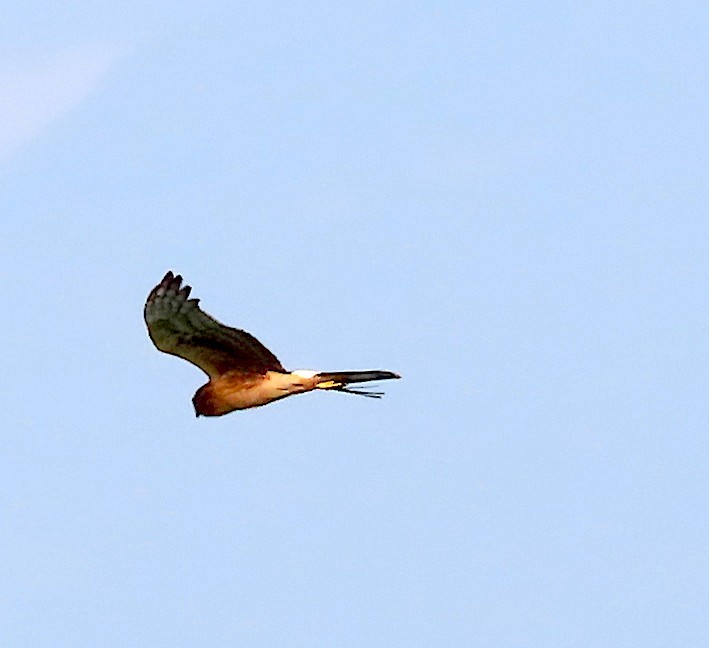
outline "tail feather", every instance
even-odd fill
[[[346,386],[357,382],[358,383],[400,378],[400,375],[389,371],[372,370],[372,371],[323,372],[316,375],[317,383],[316,388],[333,390],[374,398],[381,398],[384,392],[373,391],[369,391],[367,387],[357,388],[350,388]]]
[[[362,396],[376,399],[380,399],[384,396],[384,392],[378,391],[371,391],[368,387],[354,388],[350,388],[342,386],[330,388],[340,392]]]

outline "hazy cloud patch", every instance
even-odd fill
[[[120,49],[101,49],[65,51],[33,60],[13,61],[0,66],[0,157],[5,159],[18,149],[40,136],[44,130],[82,102],[96,87],[111,66],[121,55]]]

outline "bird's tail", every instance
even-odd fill
[[[398,379],[401,375],[388,371],[373,370],[367,371],[325,372],[319,373],[314,377],[317,381],[315,388],[332,390],[364,396],[372,398],[381,398],[384,392],[374,391],[370,391],[367,387],[359,388],[349,388],[349,384],[392,379]]]

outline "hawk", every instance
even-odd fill
[[[189,299],[191,286],[182,286],[182,277],[169,271],[148,296],[144,311],[144,316],[150,338],[158,350],[183,358],[203,370],[209,378],[208,382],[197,390],[192,400],[197,416],[219,416],[238,410],[261,406],[288,396],[318,389],[332,390],[380,399],[383,394],[347,385],[364,382],[401,378],[397,373],[377,370],[369,371],[321,372],[307,370],[287,371],[273,353],[248,332],[223,325],[200,309],[198,299]]]

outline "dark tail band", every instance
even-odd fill
[[[379,392],[367,391],[367,388],[349,388],[345,386],[355,383],[367,382],[400,378],[399,374],[388,371],[374,370],[370,371],[325,372],[317,374],[318,383],[316,388],[325,389],[329,389],[374,398],[381,398],[384,392]]]
[[[324,382],[331,381],[346,384],[357,383],[400,378],[400,375],[389,371],[371,370],[373,371],[357,371],[335,372],[326,372],[320,373],[316,376]]]

